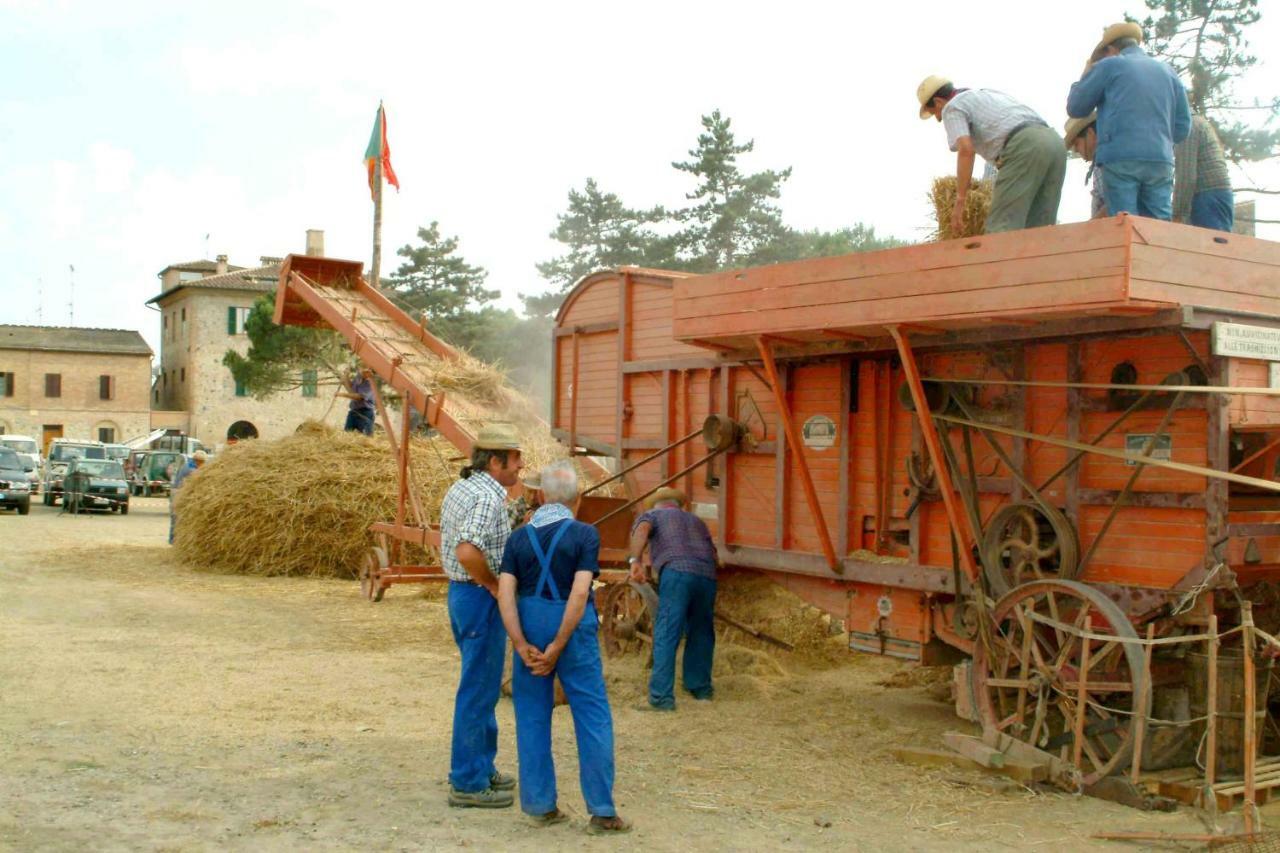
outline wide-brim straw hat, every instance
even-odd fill
[[[542,487],[539,474],[535,473],[522,478],[521,482],[525,491],[540,491]]]
[[[952,84],[950,78],[940,75],[931,75],[923,80],[918,87],[917,94],[919,105],[919,115],[922,120],[930,117],[927,107],[933,97],[943,86]]]
[[[518,433],[511,424],[501,423],[492,423],[482,428],[473,443],[473,447],[477,449],[494,450],[520,450],[520,439]]]
[[[203,462],[208,459],[208,454],[203,450],[196,450],[193,455],[193,459],[196,461]]]
[[[1121,22],[1110,25],[1105,28],[1101,39],[1095,48],[1095,54],[1121,38],[1132,38],[1142,44],[1144,37],[1141,25],[1135,22]]]
[[[1064,140],[1066,148],[1070,150],[1075,139],[1085,130],[1097,121],[1097,114],[1095,110],[1088,116],[1084,118],[1071,118],[1066,122],[1064,130]]]
[[[652,508],[657,504],[664,501],[674,501],[680,504],[682,507],[686,505],[687,499],[685,495],[681,490],[671,487],[662,487],[647,498],[645,502],[646,508]]]

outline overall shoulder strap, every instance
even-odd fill
[[[570,525],[567,521],[562,523],[553,536],[545,553],[539,542],[536,531],[531,524],[526,526],[530,543],[541,569],[535,592],[535,596],[541,596],[544,586],[550,590],[552,598],[556,601],[562,600],[551,572],[551,559],[560,541]]]

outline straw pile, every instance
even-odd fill
[[[719,581],[717,592],[716,610],[735,620],[794,646],[792,654],[811,664],[823,663],[838,655],[847,654],[842,642],[836,635],[840,633],[838,623],[834,628],[830,618],[795,595],[767,578],[745,574],[730,574]],[[730,627],[725,629],[737,644],[757,644],[749,635]],[[776,655],[778,648],[769,645],[759,645],[760,650]]]
[[[385,436],[366,437],[307,422],[292,436],[272,441],[247,441],[231,446],[187,481],[177,497],[176,553],[187,564],[231,573],[333,577],[354,577],[373,539],[367,528],[374,521],[394,520],[398,479],[394,459]],[[439,503],[459,472],[458,451],[442,438],[415,439],[411,451],[421,504],[430,522],[438,522]],[[524,426],[521,430],[526,442],[524,453],[526,465],[536,468],[565,455],[564,449],[541,428]],[[407,558],[435,563],[436,556],[418,553]]]
[[[992,185],[989,181],[972,181],[966,199],[964,229],[958,233],[951,229],[951,218],[957,195],[957,181],[954,175],[934,179],[929,197],[933,207],[937,227],[930,238],[934,240],[943,240],[972,237],[984,233],[986,219],[991,205]]]

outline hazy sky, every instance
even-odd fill
[[[632,205],[681,205],[690,180],[669,166],[695,144],[700,115],[720,107],[741,138],[757,141],[745,169],[794,167],[781,204],[792,226],[834,228],[863,221],[884,233],[917,240],[929,229],[928,184],[954,167],[939,124],[918,120],[914,88],[927,73],[949,73],[959,84],[1003,88],[1061,127],[1066,94],[1106,23],[1143,11],[1141,1],[913,3],[574,3],[394,4],[318,2],[115,3],[0,0],[0,310],[0,323],[67,324],[71,264],[76,324],[137,329],[157,348],[159,316],[142,305],[158,291],[157,272],[170,263],[224,254],[240,265],[302,249],[306,228],[324,229],[329,255],[369,261],[372,210],[361,160],[379,98],[386,103],[393,160],[403,191],[387,193],[383,268],[399,265],[393,249],[412,239],[417,226],[437,218],[468,260],[487,268],[506,305],[518,306],[517,293],[544,289],[533,264],[558,252],[549,234],[570,190],[591,176]],[[1071,222],[1088,216],[1082,163],[1071,163],[1060,219]],[[1250,35],[1256,54],[1280,56],[1280,23],[1266,18]],[[1253,72],[1251,93],[1270,94],[1278,77],[1274,62]],[[1280,219],[1280,201],[1260,204],[1260,218]]]

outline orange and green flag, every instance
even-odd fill
[[[386,117],[384,109],[381,103],[379,105],[369,143],[364,156],[368,174],[368,181],[372,197],[376,198],[376,166],[380,159],[384,179],[399,190],[400,186],[398,180],[391,163],[389,146],[387,142]]]

